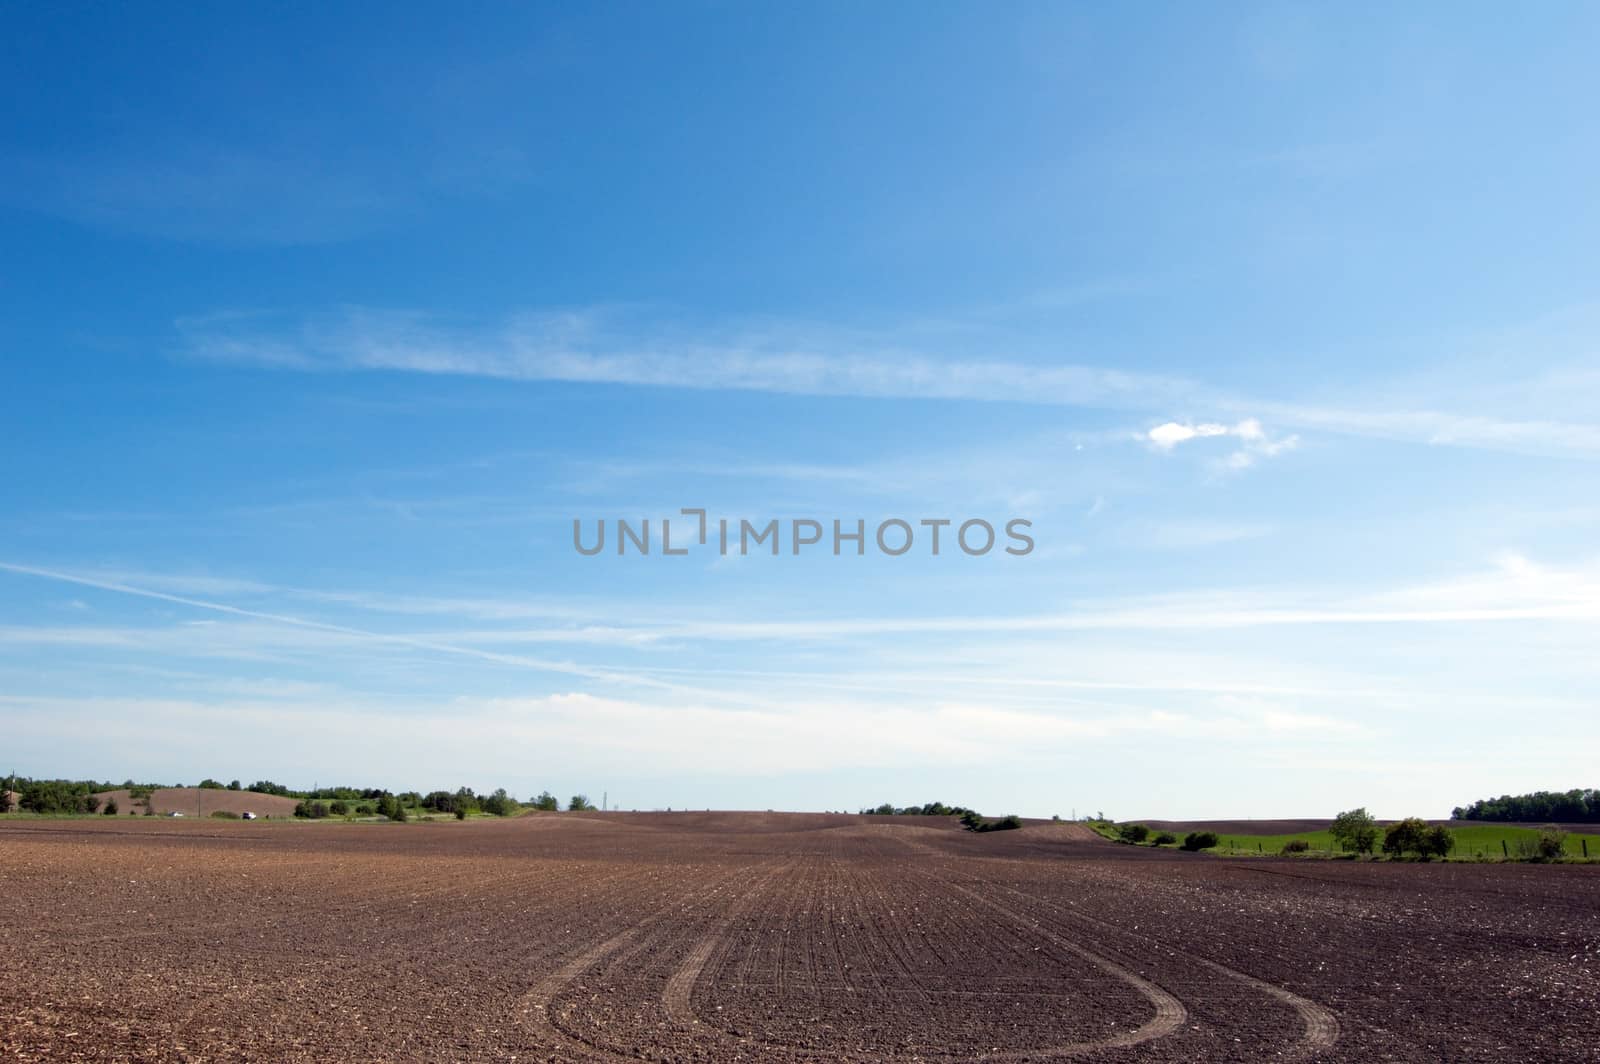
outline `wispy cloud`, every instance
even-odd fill
[[[1600,424],[1433,410],[1421,405],[1334,406],[1234,395],[1188,378],[1061,361],[1023,360],[906,348],[900,338],[916,330],[847,331],[799,323],[755,323],[693,329],[673,322],[645,321],[627,310],[601,308],[517,314],[493,323],[448,321],[421,312],[352,308],[307,318],[258,313],[223,313],[183,318],[177,323],[187,355],[201,359],[306,371],[382,371],[481,377],[514,381],[549,381],[874,398],[1008,402],[1150,412],[1210,409],[1221,418],[1161,422],[1146,434],[1147,442],[1166,450],[1192,439],[1224,436],[1238,443],[1223,465],[1238,469],[1296,446],[1297,436],[1269,436],[1262,421],[1299,430],[1593,460],[1600,459]]]

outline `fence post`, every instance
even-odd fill
[[[1587,839],[1585,838],[1580,839],[1582,847],[1583,856],[1587,859],[1589,855],[1588,852]]]
[[[1501,839],[1502,844],[1503,856],[1509,856],[1506,840],[1503,838]]]

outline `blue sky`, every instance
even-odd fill
[[[22,774],[480,787],[608,793],[624,807],[845,808],[936,799],[1034,815],[1315,816],[1363,803],[1383,815],[1436,814],[1488,793],[1594,784],[1600,667],[1600,327],[1596,11],[1584,5],[1363,8],[839,5],[478,5],[443,20],[437,7],[362,4],[263,10],[12,6],[0,19],[0,425],[0,755]],[[580,557],[572,521],[668,518],[688,506],[737,521],[1030,520],[1030,555],[830,553]]]

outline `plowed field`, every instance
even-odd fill
[[[116,820],[0,823],[0,1059],[140,1060],[874,1061],[879,1060],[1596,1060],[1600,1046],[1600,867],[1228,860],[1104,844],[1069,824],[973,836],[942,820],[782,814],[562,814],[463,824],[369,825]]]

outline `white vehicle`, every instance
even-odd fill
[[[176,818],[180,818],[184,816],[183,812],[178,811],[174,811],[167,814],[169,817]]]
[[[245,820],[253,820],[257,818],[255,813],[248,811],[246,811],[241,814],[241,818]]]

